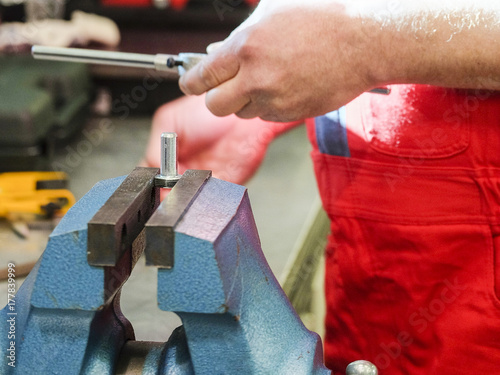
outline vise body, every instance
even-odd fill
[[[15,296],[0,313],[1,374],[155,374],[159,375],[218,374],[264,374],[275,375],[330,374],[323,364],[322,344],[318,335],[306,329],[292,307],[268,265],[262,252],[246,188],[211,177],[211,171],[188,170],[179,180],[163,202],[159,205],[159,188],[154,185],[158,170],[153,168],[136,168],[130,175],[100,182],[72,207],[51,235],[46,250]],[[144,251],[147,264],[158,267],[158,304],[160,309],[177,313],[183,322],[165,343],[135,341],[133,327],[120,311],[120,291]]]

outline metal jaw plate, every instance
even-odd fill
[[[188,170],[182,176],[168,195],[151,217],[146,226],[146,264],[163,268],[172,268],[174,264],[174,231],[176,226],[190,206],[192,202],[196,197],[203,186],[211,176],[211,171],[199,170]]]
[[[91,266],[115,266],[120,257],[131,247],[133,242],[143,229],[145,224],[159,204],[159,188],[155,187],[154,180],[160,169],[155,168],[145,168],[137,167],[130,173],[118,188],[88,223],[88,261]]]

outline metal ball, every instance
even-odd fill
[[[375,365],[368,361],[363,360],[359,360],[351,363],[347,366],[346,371],[346,375],[378,375],[378,371]]]

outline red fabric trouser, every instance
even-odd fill
[[[308,122],[308,130],[313,146],[312,156],[323,203],[332,221],[332,231],[326,251],[326,279],[325,283],[327,306],[325,348],[326,365],[336,374],[345,374],[345,366],[352,361],[363,358],[376,364],[381,375],[421,375],[500,374],[500,97],[499,93],[462,91],[425,86],[393,86],[393,93],[387,97],[366,93],[348,105],[346,125],[350,157],[328,155],[319,151],[313,120]]]

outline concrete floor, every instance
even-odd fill
[[[258,172],[247,185],[254,215],[261,239],[263,250],[272,269],[279,279],[303,224],[317,196],[317,190],[309,154],[309,146],[304,127],[299,127],[280,137],[271,145],[264,162]],[[86,131],[101,129],[106,126],[106,132],[101,132],[103,138],[90,147],[85,148],[83,133],[73,141],[71,145],[59,152],[55,160],[64,165],[70,176],[70,188],[78,200],[98,181],[127,174],[138,164],[144,152],[149,133],[150,119],[143,117],[130,117],[124,120],[94,119],[87,124]],[[142,258],[124,287],[122,297],[122,308],[125,315],[133,324],[136,334],[136,340],[165,341],[173,328],[181,323],[173,313],[160,311],[156,304],[156,269],[145,266]],[[3,239],[0,243],[0,265],[6,265],[8,261],[37,258],[44,247],[43,239],[36,239],[38,245],[34,248],[27,242],[13,237],[3,231]],[[0,283],[0,295],[6,295],[6,283]],[[29,253],[23,253],[23,249],[29,249]],[[5,243],[16,244],[7,247]]]

